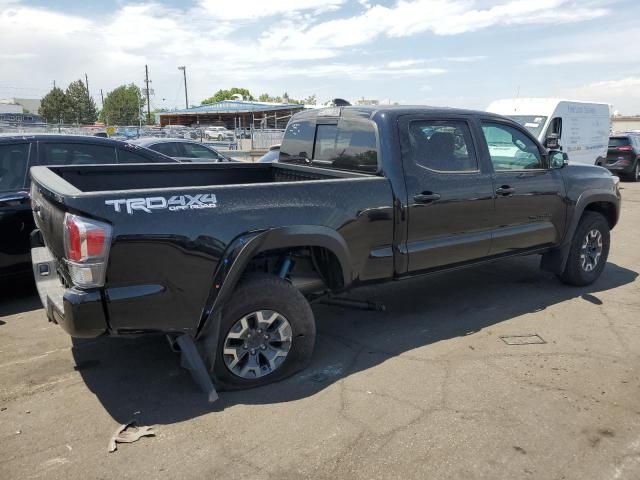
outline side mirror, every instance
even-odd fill
[[[558,169],[562,168],[568,164],[568,155],[563,152],[555,150],[549,151],[549,162],[550,168],[554,169]]]
[[[554,133],[550,133],[546,138],[544,144],[547,149],[551,150],[555,150],[559,149],[559,138],[558,134]]]

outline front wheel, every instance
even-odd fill
[[[218,344],[210,370],[214,382],[223,389],[232,390],[256,387],[283,379],[306,367],[312,356],[315,340],[315,323],[313,313],[305,297],[289,283],[273,275],[256,275],[241,283],[227,304],[222,314]]]
[[[610,231],[608,223],[605,217],[599,213],[587,211],[583,215],[574,234],[565,270],[558,278],[565,283],[577,286],[584,286],[593,283],[601,274],[607,261],[610,245]]]

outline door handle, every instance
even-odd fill
[[[507,185],[504,185],[496,189],[496,194],[503,196],[507,196],[511,195],[515,193],[515,188],[511,187]]]
[[[413,198],[416,203],[422,203],[424,204],[439,200],[441,197],[439,194],[430,192],[423,192],[423,193],[415,195]]]

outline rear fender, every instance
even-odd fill
[[[338,260],[342,270],[344,287],[350,285],[352,281],[351,257],[345,241],[339,233],[327,227],[319,226],[291,226],[244,234],[232,241],[220,261],[215,274],[211,292],[206,303],[198,329],[198,336],[202,333],[207,325],[222,308],[232,294],[245,271],[248,264],[256,255],[269,250],[310,246],[326,248],[334,254]]]

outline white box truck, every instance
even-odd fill
[[[494,101],[487,107],[487,111],[503,115],[515,120],[526,128],[545,146],[550,146],[557,142],[560,150],[567,153],[570,163],[605,165],[606,161],[608,143],[611,127],[611,105],[604,103],[598,103],[546,98],[512,98]]]

